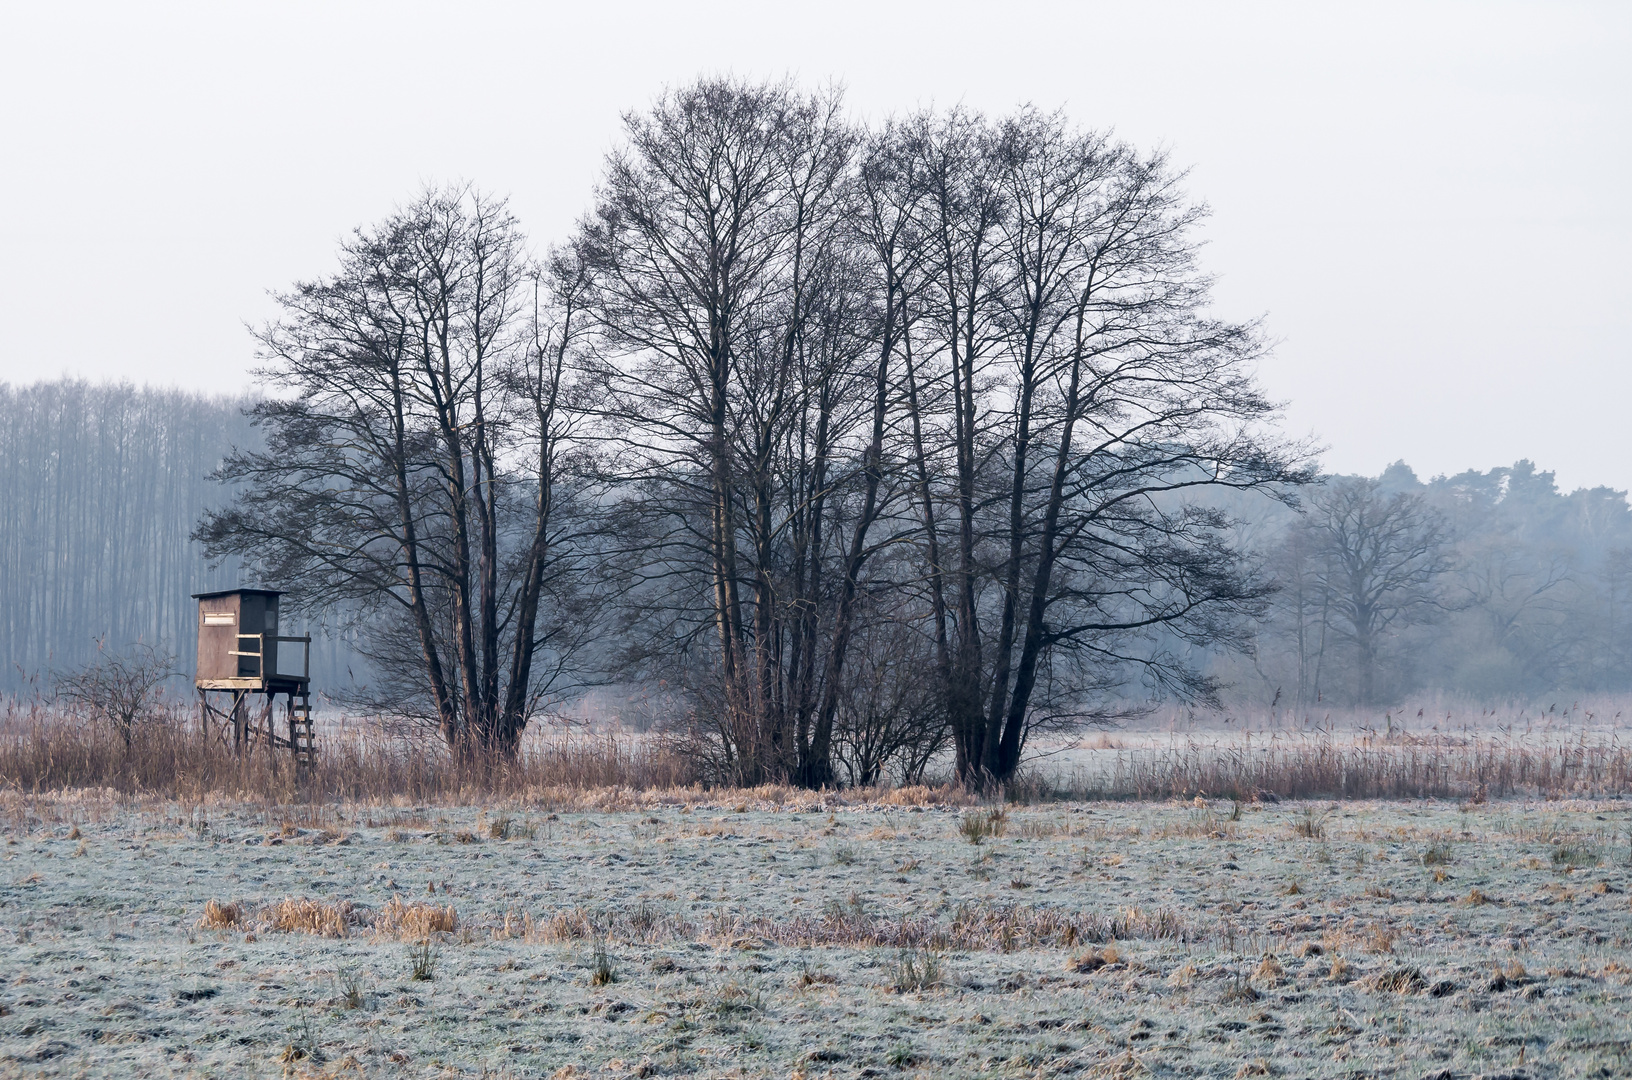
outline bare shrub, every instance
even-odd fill
[[[87,720],[106,727],[119,737],[128,755],[138,729],[168,716],[163,707],[162,683],[175,672],[175,654],[144,643],[133,643],[123,655],[106,651],[99,640],[97,660],[76,671],[56,674],[57,696]]]

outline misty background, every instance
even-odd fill
[[[1200,663],[1228,682],[1226,703],[1310,712],[1438,694],[1496,704],[1547,696],[1622,692],[1632,689],[1632,512],[1625,492],[1604,487],[1562,489],[1551,472],[1528,460],[1448,476],[1420,477],[1402,460],[1372,479],[1338,474],[1307,494],[1303,515],[1259,495],[1223,503],[1278,590],[1244,653],[1218,649]],[[69,670],[93,660],[101,641],[117,649],[137,641],[167,645],[189,672],[196,639],[194,591],[241,584],[236,560],[212,568],[188,535],[206,507],[223,506],[231,494],[208,475],[232,447],[257,447],[259,435],[244,414],[249,398],[58,379],[0,391],[0,572],[0,693],[42,690],[51,672]],[[1433,571],[1393,598],[1407,612],[1379,635],[1372,693],[1364,695],[1352,621],[1341,610],[1353,588],[1333,562],[1333,546],[1310,530],[1331,519],[1331,496],[1347,488],[1363,487],[1376,513],[1403,505],[1416,511]],[[314,685],[332,690],[367,676],[367,666],[337,627],[318,627],[313,648]],[[1412,561],[1396,550],[1395,567]]]

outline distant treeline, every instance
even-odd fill
[[[1562,493],[1551,474],[1523,460],[1512,466],[1422,481],[1402,462],[1375,479],[1335,476],[1307,493],[1301,515],[1263,498],[1228,507],[1277,587],[1269,616],[1256,625],[1245,653],[1219,652],[1212,665],[1236,700],[1300,709],[1395,701],[1406,695],[1438,692],[1491,700],[1551,693],[1620,691],[1632,688],[1632,518],[1625,492],[1599,487]],[[0,690],[16,693],[90,661],[98,650],[143,642],[171,649],[186,672],[195,644],[193,591],[248,584],[235,560],[211,570],[190,534],[206,507],[222,506],[230,492],[209,476],[232,447],[256,446],[259,435],[244,414],[247,399],[61,379],[22,387],[0,384],[0,589]],[[313,653],[323,680],[333,683],[358,661],[343,642],[325,641]]]
[[[78,668],[94,658],[100,647],[119,651],[139,642],[175,652],[180,670],[190,672],[196,641],[196,591],[245,585],[236,559],[211,570],[190,534],[206,507],[223,503],[230,493],[209,478],[231,447],[254,445],[259,437],[244,413],[245,399],[68,379],[18,387],[0,383],[0,678],[0,692],[16,693],[48,686],[51,674]],[[334,663],[333,647],[313,659]]]
[[[1523,459],[1512,466],[1422,480],[1402,461],[1375,478],[1333,477],[1307,491],[1300,515],[1274,504],[1240,513],[1278,590],[1246,653],[1220,657],[1218,669],[1242,700],[1308,712],[1324,705],[1389,705],[1408,695],[1445,693],[1486,701],[1632,689],[1632,514],[1625,492],[1600,486],[1563,493],[1550,473]]]

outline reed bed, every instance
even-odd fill
[[[1009,789],[1010,798],[1026,802],[1054,799],[1095,800],[1161,800],[1174,798],[1293,799],[1398,799],[1437,798],[1475,801],[1513,796],[1566,797],[1616,797],[1632,791],[1632,749],[1614,734],[1555,741],[1511,735],[1474,735],[1444,738],[1277,734],[1262,738],[1217,740],[1178,738],[1166,745],[1099,753],[1090,764],[1027,770]]]
[[[30,794],[79,789],[104,789],[122,794],[202,801],[212,797],[266,803],[411,801],[425,803],[472,803],[494,798],[536,796],[554,789],[612,792],[695,787],[701,778],[695,764],[659,738],[557,731],[530,737],[514,760],[470,760],[457,757],[435,740],[392,736],[377,724],[333,725],[320,733],[316,766],[296,770],[288,753],[255,746],[241,757],[216,735],[185,716],[145,725],[129,748],[113,733],[37,709],[0,718],[0,788]]]
[[[27,795],[84,789],[198,802],[214,799],[285,805],[328,802],[474,804],[498,799],[609,810],[634,808],[658,793],[686,792],[686,799],[733,799],[783,804],[825,797],[779,785],[747,792],[707,786],[707,766],[679,744],[654,735],[535,729],[514,760],[468,760],[452,755],[436,740],[391,735],[382,724],[336,724],[321,732],[317,765],[297,771],[286,752],[256,747],[241,757],[215,735],[181,714],[146,726],[129,748],[113,733],[36,708],[0,715],[0,790]],[[1088,761],[1063,766],[1048,759],[1028,766],[1003,792],[1013,802],[1229,798],[1251,800],[1547,797],[1613,797],[1632,793],[1632,749],[1613,728],[1573,735],[1464,732],[1456,735],[1276,732],[1214,738],[1175,734],[1165,743],[1087,748]],[[897,805],[970,805],[980,798],[945,781],[937,785],[847,792],[840,801]]]

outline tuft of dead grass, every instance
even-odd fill
[[[1364,942],[1364,948],[1366,952],[1376,954],[1392,953],[1400,933],[1393,927],[1380,923],[1371,925]]]
[[[456,910],[452,905],[442,906],[430,903],[405,903],[399,895],[395,895],[383,906],[373,920],[374,933],[383,937],[412,941],[424,940],[434,933],[454,933],[458,928],[459,922]]]
[[[202,929],[221,930],[230,930],[246,925],[249,921],[245,910],[237,903],[221,903],[212,899],[206,902],[205,913],[198,923]]]
[[[304,933],[322,937],[341,938],[347,937],[351,928],[362,923],[362,914],[348,900],[335,903],[303,898],[282,900],[266,909],[264,913],[273,930],[286,933]]]
[[[1266,953],[1262,958],[1253,973],[1252,979],[1272,986],[1277,985],[1281,982],[1285,974],[1284,969],[1274,954]]]
[[[1428,985],[1419,969],[1412,967],[1400,967],[1369,977],[1364,984],[1367,988],[1377,993],[1413,994],[1422,992]]]
[[[1066,964],[1069,969],[1078,973],[1091,973],[1107,966],[1120,963],[1121,957],[1114,942],[1097,949],[1092,948],[1072,956]]]

